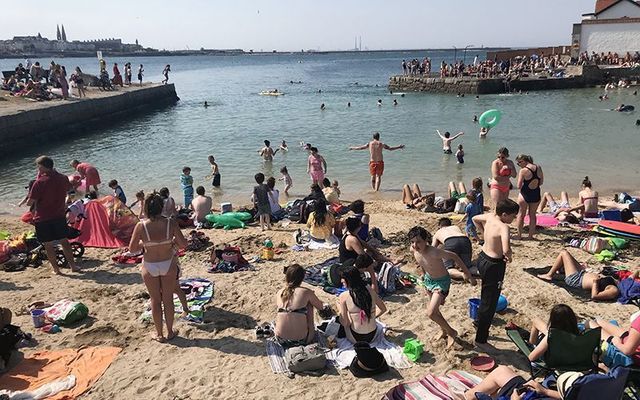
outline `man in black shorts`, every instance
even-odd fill
[[[473,266],[471,261],[472,251],[471,241],[462,231],[458,226],[452,224],[450,219],[445,217],[440,219],[438,223],[439,227],[438,231],[434,234],[432,242],[432,247],[439,247],[452,252],[459,256],[465,265],[474,276],[478,274],[477,268]],[[455,264],[449,260],[445,260],[444,264],[451,278],[456,279],[463,280],[464,276],[462,272],[456,268]]]
[[[55,243],[60,243],[69,266],[73,272],[77,271],[71,247],[67,239],[68,233],[68,227],[66,219],[66,199],[67,193],[72,187],[67,177],[59,173],[53,168],[54,164],[52,159],[46,156],[40,156],[35,161],[38,172],[37,177],[29,192],[27,205],[34,207],[33,219],[38,240],[43,243],[50,263],[55,274],[61,274],[56,262]]]

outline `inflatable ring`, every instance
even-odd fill
[[[480,116],[479,121],[479,125],[484,128],[492,128],[496,126],[500,122],[502,113],[496,109],[492,109],[485,112]]]

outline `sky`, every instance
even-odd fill
[[[223,49],[235,48],[258,51],[341,50],[353,49],[355,36],[362,36],[362,48],[374,50],[389,49],[462,48],[468,45],[491,47],[514,47],[560,45],[569,45],[572,25],[580,21],[582,14],[594,11],[595,0],[402,0],[398,1],[386,0],[182,0],[111,0],[107,2],[92,0],[58,0],[55,7],[46,7],[47,18],[4,18],[0,28],[0,39],[9,39],[14,36],[35,35],[40,32],[44,38],[55,39],[57,23],[64,24],[68,40],[82,40],[104,38],[120,38],[127,43],[133,43],[137,38],[142,46],[171,50],[208,48]]]

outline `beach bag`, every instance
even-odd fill
[[[72,324],[85,318],[88,316],[88,307],[83,303],[65,299],[55,303],[54,305],[46,309],[45,315],[46,319],[58,325],[64,326]]]
[[[380,243],[384,243],[384,238],[382,233],[380,229],[376,227],[373,227],[369,232],[367,241],[374,239],[378,240]]]
[[[325,277],[327,284],[335,288],[341,288],[342,286],[341,279],[341,275],[343,268],[341,263],[335,263],[328,266],[323,269],[323,274]]]
[[[390,294],[396,292],[396,281],[400,275],[400,271],[398,267],[394,266],[391,262],[385,262],[382,266],[377,274],[378,280],[378,285],[380,290],[382,294]]]
[[[290,372],[297,373],[307,371],[315,371],[324,368],[326,364],[326,357],[324,351],[316,344],[309,344],[311,345],[293,347],[286,350],[284,356],[286,364]]]
[[[599,253],[603,250],[610,248],[610,244],[608,240],[603,238],[595,237],[592,237],[585,239],[581,242],[580,247],[583,250],[591,254],[595,254]]]

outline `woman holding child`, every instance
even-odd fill
[[[305,270],[300,265],[294,264],[286,268],[285,275],[286,286],[278,292],[276,296],[276,303],[278,308],[275,325],[275,335],[276,339],[285,349],[287,348],[309,344],[313,341],[315,332],[313,308],[320,310],[325,307],[312,290],[300,286],[305,276]]]
[[[140,222],[135,226],[129,246],[129,250],[135,254],[145,250],[141,271],[143,280],[149,292],[153,319],[156,331],[152,338],[160,343],[172,339],[177,335],[173,330],[174,310],[173,294],[176,288],[176,278],[178,274],[178,261],[175,251],[176,245],[180,248],[186,247],[187,243],[175,219],[169,219],[162,216],[164,201],[160,195],[153,193],[147,196],[144,203],[145,213],[148,219]],[[167,337],[163,333],[163,312],[167,330]]]

